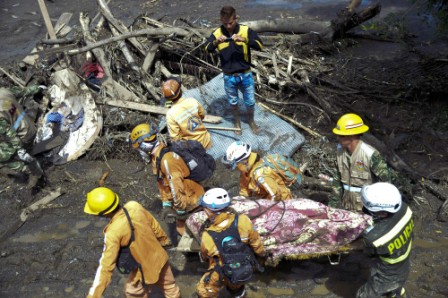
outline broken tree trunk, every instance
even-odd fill
[[[323,40],[330,41],[342,35],[349,30],[372,18],[381,12],[381,5],[377,4],[365,9],[358,13],[343,13],[339,15],[337,19],[332,20],[331,22],[325,21],[317,21],[301,19],[278,19],[243,22],[243,24],[248,25],[250,28],[259,33],[265,32],[286,33],[295,34],[318,33]]]
[[[370,6],[363,10],[358,13],[344,13],[338,16],[338,18],[332,21],[332,26],[320,32],[321,36],[324,40],[330,41],[342,36],[348,31],[353,28],[369,20],[379,14],[381,10],[381,4],[375,4],[377,5]]]
[[[300,18],[290,18],[286,19],[282,19],[262,20],[254,21],[242,22],[242,24],[246,25],[258,33],[263,32],[288,33],[293,34],[303,34],[311,32],[320,32],[331,26],[331,22],[325,21],[317,21],[307,20]]]
[[[115,27],[119,32],[123,34],[125,33],[129,33],[129,31],[125,25],[120,21],[113,17],[113,16],[107,4],[104,0],[97,0],[100,10],[103,15],[107,20],[110,25]],[[136,38],[133,37],[128,39],[131,44],[143,55],[146,55],[146,50],[143,46]]]

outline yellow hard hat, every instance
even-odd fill
[[[162,92],[164,96],[167,101],[174,101],[180,98],[182,92],[181,91],[181,80],[175,77],[170,77],[163,83],[162,88]]]
[[[115,210],[119,203],[119,197],[113,191],[108,188],[104,187],[99,187],[90,191],[86,196],[87,200],[84,208],[84,212],[88,214],[99,215],[104,215],[109,213]]]
[[[136,149],[139,148],[140,144],[143,142],[152,142],[156,140],[157,128],[151,122],[151,125],[147,123],[143,123],[138,125],[132,130],[130,138],[132,146]]]
[[[356,135],[364,133],[368,131],[369,127],[363,123],[363,121],[359,115],[353,113],[349,113],[344,115],[338,120],[336,127],[332,130],[334,134],[339,135],[345,136],[352,135]]]

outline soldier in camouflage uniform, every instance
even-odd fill
[[[17,177],[25,175],[29,177],[29,186],[35,186],[40,177],[43,175],[43,171],[35,158],[29,155],[26,150],[33,142],[36,132],[36,128],[32,119],[28,116],[10,91],[0,87],[0,173],[3,174]]]
[[[353,211],[362,211],[361,190],[362,186],[372,184],[376,182],[388,182],[402,185],[408,183],[397,172],[390,168],[385,160],[375,148],[367,144],[360,139],[361,135],[369,130],[369,128],[358,115],[350,113],[342,116],[338,121],[333,133],[337,135],[338,140],[337,155],[336,159],[337,163],[337,173],[333,178],[333,194],[330,199],[329,206],[341,208]]]

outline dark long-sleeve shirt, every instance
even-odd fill
[[[208,52],[212,52],[217,49],[219,51],[221,63],[221,67],[224,73],[228,74],[245,72],[251,69],[251,56],[250,49],[261,50],[263,49],[263,45],[257,33],[245,25],[237,24],[235,28],[234,33],[246,38],[246,42],[223,42],[215,46],[214,41],[223,35],[229,38],[231,37],[230,33],[222,26],[214,31],[210,36],[206,45],[205,50]]]

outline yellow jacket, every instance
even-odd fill
[[[184,98],[182,97],[176,101],[168,111],[166,115],[167,126],[170,136],[173,141],[180,140],[195,140],[199,142],[207,149],[211,147],[211,139],[209,134],[202,121],[204,119],[205,115],[203,106],[194,98]]]
[[[225,212],[217,215],[212,225],[205,229],[202,235],[201,246],[200,252],[202,259],[209,259],[209,269],[214,268],[216,263],[213,257],[217,255],[221,266],[222,264],[222,260],[217,247],[214,242],[208,231],[220,232],[227,229],[233,222],[235,218],[235,214],[229,212]],[[256,255],[261,256],[265,256],[265,249],[258,233],[254,228],[248,216],[244,214],[239,214],[238,221],[238,230],[242,242],[247,243],[253,250]]]
[[[155,218],[142,206],[137,202],[131,201],[123,206],[128,210],[134,229],[135,239],[130,246],[132,255],[135,259],[142,267],[146,284],[153,284],[158,281],[161,270],[165,265],[168,259],[168,255],[163,247],[171,242]],[[110,282],[113,271],[116,266],[116,261],[120,247],[127,246],[131,237],[131,229],[123,209],[120,209],[112,218],[108,224],[104,229],[104,247],[93,284],[88,293],[88,298],[102,297],[103,293]],[[134,276],[134,281],[142,280],[140,270]]]
[[[242,164],[238,164],[237,168],[240,172],[240,195],[248,197],[254,196],[260,198],[264,198],[278,201],[291,199],[292,195],[290,190],[286,185],[281,176],[273,169],[267,166],[263,166],[263,160],[259,159],[257,162],[257,153],[251,153],[248,159],[247,165]]]
[[[200,184],[190,179],[185,179],[190,175],[190,171],[187,165],[179,155],[173,152],[168,152],[161,157],[160,168],[161,179],[158,177],[157,183],[161,197],[162,202],[170,202],[175,209],[188,211],[197,207],[199,198],[204,194],[204,189]],[[164,146],[160,145],[155,150],[152,155],[153,173],[157,176],[157,161]]]

